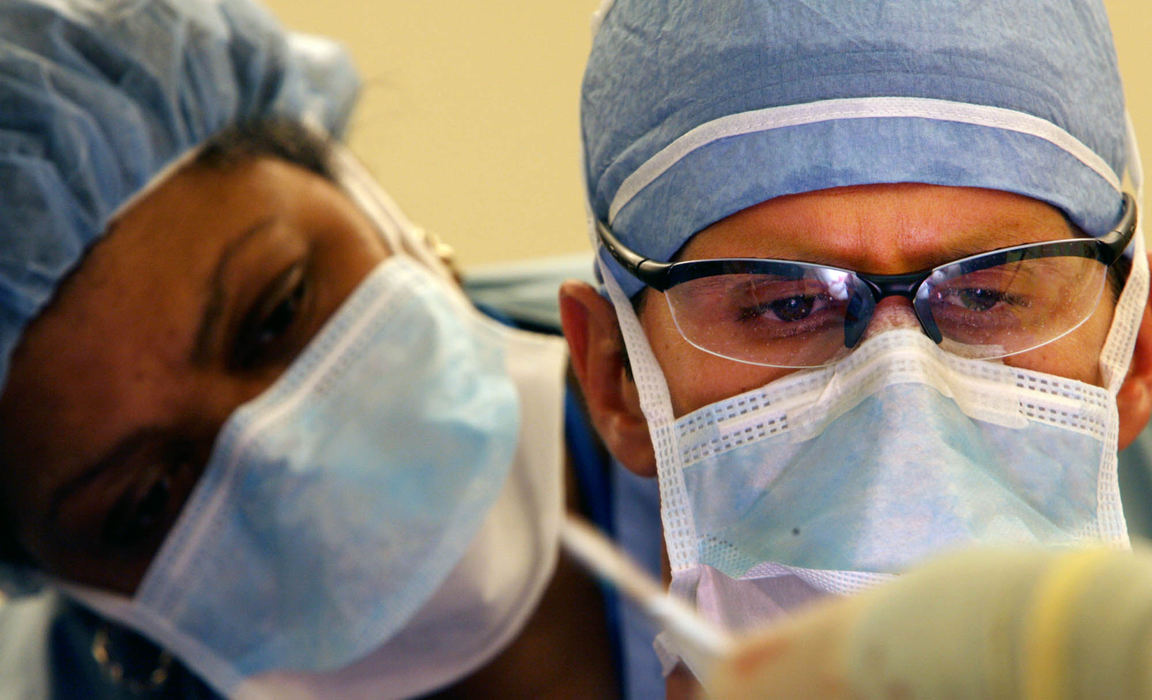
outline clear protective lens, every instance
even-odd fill
[[[796,266],[796,275],[726,274],[688,280],[669,289],[666,295],[675,324],[683,337],[691,344],[710,353],[748,363],[782,367],[811,367],[823,365],[846,353],[844,342],[844,325],[851,298],[859,282],[851,272],[813,266]]]
[[[857,322],[862,309],[866,316],[878,300],[876,291],[854,272],[804,263],[788,264],[773,261],[780,274],[750,273],[719,274],[691,279],[672,286],[665,293],[675,325],[687,342],[706,352],[745,363],[786,368],[816,367],[830,364],[851,351],[846,346],[845,324]],[[1031,350],[1057,339],[1075,329],[1091,315],[1100,298],[1108,268],[1096,259],[1069,255],[1018,259],[997,265],[987,265],[1004,257],[972,258],[936,268],[915,291],[914,306],[923,326],[938,329],[943,349],[972,359],[993,359]]]
[[[939,267],[920,288],[917,301],[920,311],[926,306],[943,338],[941,345],[948,351],[970,358],[991,359],[1024,352],[1053,341],[1074,330],[1092,314],[1098,303],[1107,275],[1107,267],[1095,259],[1069,256],[1058,256],[1027,259],[984,268],[974,267],[970,261]]]

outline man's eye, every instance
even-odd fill
[[[771,311],[780,319],[787,322],[801,320],[809,316],[818,301],[818,297],[810,295],[791,297],[775,301],[770,304]]]
[[[1006,292],[1000,290],[987,288],[971,287],[951,290],[943,295],[942,301],[962,308],[967,311],[976,312],[988,312],[1000,304],[1006,304],[1018,306],[1022,305],[1022,301]]]
[[[231,364],[238,369],[247,369],[274,358],[280,357],[288,343],[284,340],[294,328],[303,312],[308,294],[307,276],[303,264],[297,264],[278,277],[261,296],[243,321],[235,342]]]
[[[771,314],[773,319],[787,323],[801,321],[812,315],[813,311],[824,306],[827,298],[823,295],[795,295],[771,301],[767,301],[741,310],[740,319],[746,321],[761,319],[767,314]]]
[[[959,291],[952,295],[954,302],[959,304],[969,310],[976,311],[986,311],[991,308],[1001,300],[1003,295],[995,291],[984,289],[965,289]]]

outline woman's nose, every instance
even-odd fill
[[[246,377],[239,377],[229,372],[219,370],[198,375],[194,384],[185,394],[184,413],[189,422],[197,425],[205,437],[214,442],[217,433],[240,406],[255,398],[268,389],[275,380],[276,376]]]

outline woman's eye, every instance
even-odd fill
[[[267,344],[280,337],[289,330],[299,314],[303,298],[303,287],[301,283],[291,290],[269,313],[257,327],[255,342],[259,345]]]
[[[166,474],[160,474],[140,489],[135,489],[124,495],[110,511],[104,525],[102,539],[108,546],[118,549],[125,549],[134,547],[151,540],[157,535],[160,527],[165,523],[172,494],[172,479]]]
[[[285,339],[295,327],[304,310],[308,290],[307,279],[303,265],[297,264],[285,273],[277,277],[245,317],[235,343],[232,363],[236,368],[247,369],[253,367],[264,361],[278,357],[286,344]]]
[[[145,546],[158,547],[195,482],[206,459],[207,446],[196,441],[180,438],[170,440],[150,453],[137,469],[129,462],[127,466],[135,475],[106,514],[100,534],[105,547],[122,552],[133,550],[139,551]]]

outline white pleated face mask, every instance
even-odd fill
[[[664,535],[671,567],[673,591],[693,602],[706,617],[729,628],[744,629],[762,624],[796,606],[823,595],[850,593],[888,578],[934,553],[976,544],[1030,543],[1062,547],[1090,541],[1128,547],[1116,475],[1118,417],[1115,396],[1125,376],[1148,289],[1148,271],[1142,238],[1138,232],[1133,265],[1099,361],[1104,388],[990,361],[965,360],[943,351],[917,329],[900,328],[875,333],[847,357],[828,367],[797,372],[757,389],[675,418],[666,384],[631,305],[600,260],[601,269],[618,315],[656,454]],[[678,654],[674,644],[662,637],[658,646],[668,662]]]

